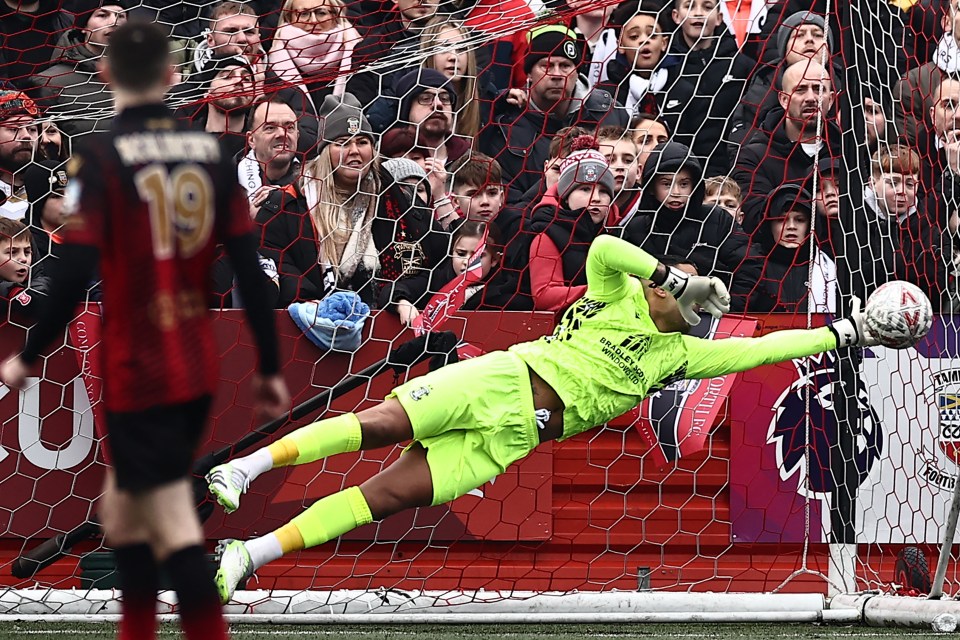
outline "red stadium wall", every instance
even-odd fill
[[[637,589],[639,576],[648,573],[650,587],[705,591],[770,591],[803,564],[801,544],[738,544],[732,538],[729,503],[730,403],[738,402],[738,380],[704,449],[661,471],[644,454],[649,448],[637,429],[627,424],[596,430],[566,442],[542,447],[508,473],[482,489],[485,497],[467,495],[450,506],[424,510],[359,529],[338,542],[276,562],[261,570],[251,587],[338,589],[343,588],[571,590]],[[22,549],[86,519],[103,475],[95,442],[86,437],[86,451],[68,448],[86,433],[72,410],[81,395],[73,386],[79,372],[77,350],[63,346],[50,352],[38,392],[42,431],[21,415],[17,397],[0,386],[0,415],[6,416],[0,436],[0,491],[2,584],[17,585],[7,567]],[[206,524],[209,538],[248,537],[272,530],[315,499],[348,484],[360,483],[400,450],[339,456],[329,461],[272,473],[257,482],[238,513],[227,517],[218,512]],[[391,315],[379,314],[367,325],[372,339],[354,356],[321,352],[301,335],[285,312],[278,315],[285,375],[298,403],[383,357],[391,347],[408,338]],[[256,425],[245,392],[256,354],[239,311],[219,313],[214,324],[222,354],[222,378],[214,408],[208,450],[230,444]],[[462,329],[466,340],[490,350],[543,335],[553,327],[551,314],[468,313]],[[331,412],[361,408],[383,397],[395,382],[388,372],[369,385],[333,403]],[[77,561],[64,560],[40,574],[43,585],[79,586]],[[0,328],[0,352],[9,353],[22,344],[23,330],[9,325]],[[787,591],[824,591],[824,579],[810,575],[797,577],[786,586]],[[870,555],[871,571],[892,576],[892,548]],[[827,573],[826,545],[813,545],[805,563],[810,570]],[[763,329],[794,324],[793,317],[766,317]],[[66,470],[51,468],[68,459],[72,466]]]

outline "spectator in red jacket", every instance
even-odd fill
[[[601,232],[611,209],[615,192],[615,181],[606,159],[599,151],[595,139],[583,137],[574,142],[574,151],[563,161],[556,189],[557,204],[544,203],[534,210],[526,226],[531,235],[528,254],[529,260],[529,282],[535,310],[560,311],[582,296],[586,290],[586,257],[590,244]]]

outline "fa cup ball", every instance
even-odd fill
[[[902,349],[916,345],[927,333],[932,325],[933,315],[932,306],[928,298],[920,288],[913,284],[903,281],[891,281],[880,286],[869,297],[865,305],[864,318],[867,331],[879,339],[881,345],[889,348]]]

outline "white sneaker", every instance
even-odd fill
[[[250,479],[246,473],[236,466],[229,462],[212,468],[205,478],[210,492],[223,507],[226,513],[232,513],[238,509],[241,495],[245,493],[249,487]]]
[[[238,585],[247,579],[253,574],[254,568],[251,557],[243,542],[238,540],[227,539],[220,541],[217,547],[220,557],[218,570],[215,576],[215,582],[221,602],[224,606],[229,602],[235,592]]]

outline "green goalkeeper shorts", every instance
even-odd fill
[[[529,454],[539,443],[529,372],[525,363],[510,352],[495,352],[452,364],[398,386],[387,396],[397,398],[411,421],[415,440],[425,447],[433,484],[433,505],[444,504],[477,488],[504,472],[508,466]]]

